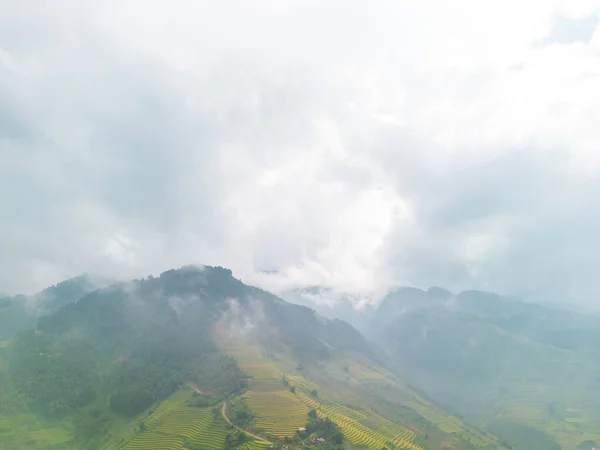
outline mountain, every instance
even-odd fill
[[[33,295],[0,296],[0,340],[8,338],[21,331],[33,328],[39,317],[54,313],[67,304],[75,302],[86,294],[98,288],[112,284],[107,280],[83,275],[59,283]]]
[[[363,313],[367,310],[361,312],[361,308],[365,307],[368,309],[370,299],[344,292],[340,293],[333,289],[321,286],[309,286],[284,291],[280,293],[281,297],[289,302],[311,308],[324,317],[343,320],[358,328],[362,327],[366,315]]]
[[[388,360],[352,326],[341,320],[323,318],[310,308],[291,304],[265,291],[244,284],[222,267],[187,267],[150,277],[94,290],[72,303],[68,294],[53,301],[66,304],[57,311],[40,317],[35,328],[0,343],[0,442],[8,448],[45,449],[185,448],[192,449],[288,447],[301,448],[303,439],[330,439],[325,448],[340,448],[333,440],[343,433],[345,449],[402,448],[416,450],[447,448],[462,450],[505,448],[491,435],[480,431],[407,386],[392,370]],[[296,430],[309,421],[308,430],[298,434]]]
[[[598,448],[600,415],[600,317],[528,303],[515,298],[477,291],[467,291],[455,295],[441,288],[432,288],[426,291],[414,288],[401,288],[388,294],[377,308],[369,307],[354,311],[353,323],[385,352],[395,371],[412,386],[427,393],[431,398],[512,445],[516,450],[587,449]],[[332,316],[337,315],[334,308],[328,312]],[[341,314],[348,317],[348,310],[344,309]]]

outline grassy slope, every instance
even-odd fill
[[[68,423],[55,423],[43,421],[30,412],[14,388],[7,370],[8,353],[10,349],[9,341],[2,341],[0,345],[0,444],[7,448],[32,449],[39,449],[44,448],[53,449],[68,448],[73,432],[73,426]]]
[[[528,435],[535,432],[523,433],[521,423],[533,430],[539,430],[554,438],[563,450],[575,450],[582,441],[589,440],[600,441],[600,433],[597,425],[600,421],[600,412],[597,405],[598,396],[594,392],[600,384],[595,374],[600,373],[600,353],[594,350],[567,350],[531,341],[520,336],[510,335],[503,330],[496,329],[493,331],[503,338],[513,340],[523,349],[521,362],[517,361],[513,364],[514,370],[507,366],[503,371],[502,376],[497,378],[489,391],[497,393],[493,401],[497,409],[494,417],[487,421],[488,428],[495,432],[502,430],[504,435]],[[522,444],[530,450],[532,444],[525,439]]]
[[[457,323],[432,323],[432,328],[438,330],[441,340],[422,343],[413,354],[406,355],[401,359],[414,363],[402,375],[431,394],[436,400],[461,412],[471,421],[503,437],[519,449],[531,450],[536,435],[542,448],[554,439],[563,450],[576,450],[581,442],[588,440],[600,442],[600,435],[597,425],[600,421],[598,405],[600,389],[600,351],[587,349],[563,349],[508,332],[490,323],[457,321]],[[474,364],[470,373],[481,369],[480,374],[471,379],[466,372],[461,372],[468,364]],[[436,360],[428,360],[416,355],[435,355]],[[443,373],[444,377],[426,377],[433,373]],[[461,352],[469,354],[463,361]],[[469,347],[475,338],[477,346]],[[412,336],[420,336],[415,329]],[[420,365],[420,371],[413,370]]]

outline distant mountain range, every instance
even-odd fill
[[[426,291],[407,287],[390,292],[376,309],[367,304],[361,309],[354,308],[340,296],[332,303],[312,304],[323,315],[342,318],[355,326],[380,347],[399,374],[411,385],[427,393],[431,398],[498,436],[518,449],[589,449],[600,445],[600,316],[527,303],[516,298],[477,291],[465,291],[456,295],[442,288],[434,287]],[[331,295],[328,290],[312,287],[285,293],[287,300],[309,304],[322,295]]]
[[[0,340],[11,336],[18,332],[34,327],[39,317],[54,313],[64,306],[77,301],[86,294],[96,289],[113,284],[111,280],[86,275],[82,275],[59,283],[33,295],[0,296]]]

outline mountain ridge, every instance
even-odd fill
[[[43,316],[54,313],[64,306],[76,301],[85,295],[99,288],[112,284],[111,280],[85,274],[74,277],[51,286],[31,295],[20,294],[12,296],[0,297],[0,340],[8,338],[35,325],[38,319]]]

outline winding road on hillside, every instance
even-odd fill
[[[226,415],[226,410],[227,402],[225,401],[222,406],[221,411],[221,413],[223,417],[230,425],[239,430],[254,438],[270,444],[273,445],[273,443],[259,436],[245,430],[233,424]]]
[[[254,438],[272,445],[274,444],[268,440],[261,437],[243,429],[233,424],[229,419],[226,414],[226,409],[228,402],[224,401],[221,409],[221,413],[224,419],[232,426],[237,429]],[[199,394],[206,394],[201,390],[199,389],[197,385],[191,382],[186,382],[186,384]]]

